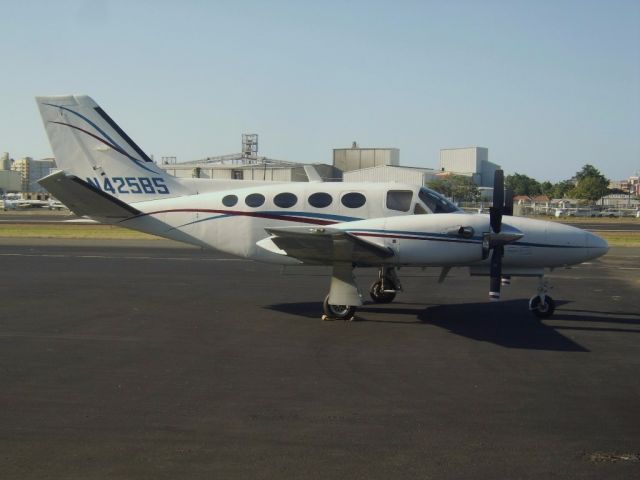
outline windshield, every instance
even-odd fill
[[[438,193],[424,187],[419,190],[419,197],[430,210],[434,213],[452,213],[461,211],[454,204]]]

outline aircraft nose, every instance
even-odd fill
[[[590,259],[594,259],[599,257],[607,253],[609,249],[608,243],[600,237],[590,232],[585,232],[586,250],[588,254]]]

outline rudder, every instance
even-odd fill
[[[43,96],[36,99],[58,168],[85,180],[93,186],[127,202],[134,202],[185,195],[190,193],[187,188],[156,165],[146,154],[92,98],[82,95],[69,95],[67,96]]]

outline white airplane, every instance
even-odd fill
[[[24,209],[35,208],[40,208],[47,207],[53,209],[51,201],[44,200],[40,200],[22,199],[22,197],[16,194],[8,194],[3,197],[5,198],[0,198],[0,203],[5,211],[8,210]],[[62,208],[63,204],[58,207],[57,205],[55,208]]]
[[[391,302],[401,287],[396,270],[403,266],[440,267],[442,282],[452,267],[469,266],[471,275],[490,275],[490,299],[499,299],[501,281],[513,276],[534,276],[540,279],[537,293],[530,299],[529,308],[539,318],[548,318],[555,308],[544,277],[545,269],[578,264],[604,255],[609,247],[604,240],[584,230],[556,223],[510,216],[503,221],[503,213],[509,213],[511,201],[505,207],[502,171],[497,172],[494,204],[489,215],[464,213],[442,196],[426,188],[395,183],[376,184],[364,183],[321,182],[312,174],[309,182],[290,183],[176,178],[161,170],[93,100],[86,96],[51,96],[36,98],[59,171],[42,179],[40,184],[78,215],[194,245],[215,249],[245,258],[284,265],[326,265],[332,267],[331,285],[323,304],[324,318],[351,319],[362,300],[353,274],[356,267],[379,268],[379,277],[370,290],[372,300],[382,303]]]

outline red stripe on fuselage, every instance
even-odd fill
[[[171,209],[167,210],[164,210],[146,213],[127,219],[122,222],[145,216],[166,213],[177,213],[181,212],[186,213],[209,213],[239,216],[247,216],[251,217],[304,223],[319,225],[329,225],[340,222],[301,217],[254,212],[207,209]]]

